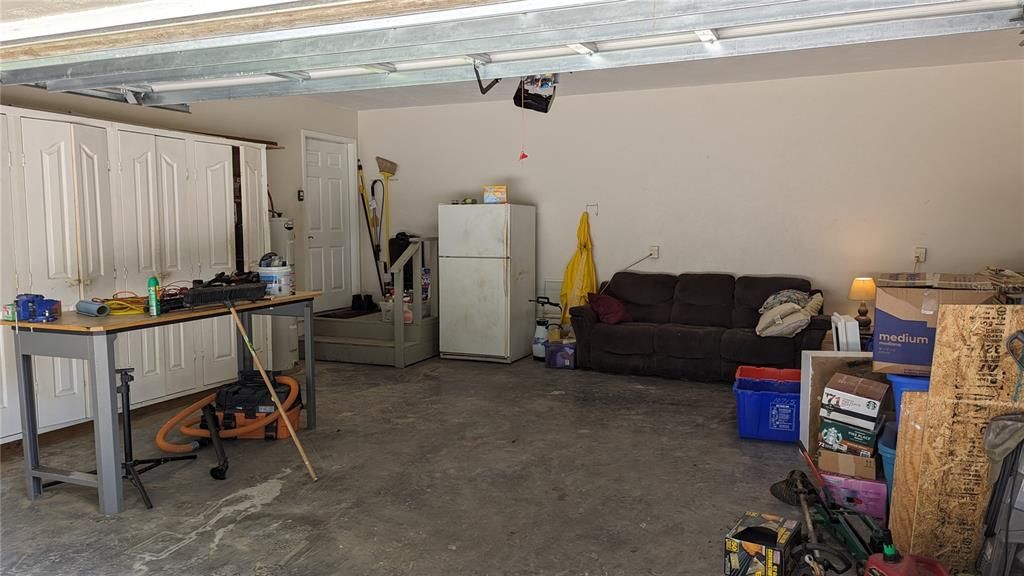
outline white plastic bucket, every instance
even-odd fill
[[[256,267],[261,281],[266,283],[266,293],[272,296],[291,295],[295,293],[292,268],[289,266],[281,266],[277,267]]]

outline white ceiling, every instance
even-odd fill
[[[586,94],[766,80],[782,78],[836,74],[877,70],[1008,60],[1024,60],[1024,49],[1017,45],[1024,38],[1015,29],[991,32],[824,48],[808,50],[692,61],[665,64],[563,74],[558,90],[558,97]],[[504,80],[485,96],[480,94],[475,83],[456,83],[356,91],[310,96],[347,108],[358,110],[423,106],[490,101],[510,100],[518,81],[510,78]]]

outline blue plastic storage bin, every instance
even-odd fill
[[[799,370],[783,370],[748,367],[740,367],[737,371],[735,383],[733,389],[737,404],[737,416],[739,433],[742,438],[757,439],[787,442],[795,442],[799,439],[800,425],[800,391]]]
[[[898,424],[893,422],[887,422],[884,426],[883,430],[878,440],[877,449],[881,457],[883,466],[883,471],[888,488],[889,498],[891,502],[893,486],[897,441]]]
[[[896,424],[898,427],[901,409],[901,397],[904,392],[917,392],[921,391],[928,392],[930,384],[930,379],[926,377],[920,377],[897,375],[890,375],[886,375],[892,385],[896,414]]]

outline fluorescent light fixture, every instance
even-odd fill
[[[303,81],[311,79],[310,74],[304,71],[291,71],[287,72],[270,73],[269,75],[288,80],[297,81]]]
[[[704,43],[714,43],[719,39],[717,34],[715,30],[709,29],[700,29],[695,31],[696,36]]]
[[[483,53],[479,53],[475,54],[471,54],[465,55],[472,63],[477,64],[489,64],[492,60],[489,54]]]
[[[567,44],[568,47],[581,55],[591,56],[599,51],[596,44],[591,42],[585,42],[583,43],[577,43]]]
[[[371,71],[376,72],[392,73],[398,71],[395,65],[391,63],[377,63],[375,64],[371,64],[363,65],[362,67]]]

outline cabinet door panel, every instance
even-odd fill
[[[197,198],[198,203],[197,236],[199,243],[198,268],[202,277],[208,279],[219,272],[232,273],[235,267],[233,170],[232,165],[232,147],[225,145],[197,142],[194,149]],[[231,317],[206,320],[201,322],[203,349],[203,381],[208,384],[232,379],[237,376],[237,355],[236,334]]]
[[[112,209],[107,133],[105,129],[92,126],[73,125],[75,172],[78,196],[79,218],[79,239],[81,243],[81,255],[80,266],[85,296],[90,297],[108,297],[117,289],[114,256],[114,232],[115,224],[112,218]]]
[[[11,134],[7,115],[0,115],[0,272],[0,303],[9,303],[14,300],[17,293],[16,275],[10,271],[15,270],[14,256],[16,252],[15,244],[13,211],[14,207],[12,191],[13,181],[11,168],[13,160],[9,138]],[[0,333],[0,414],[0,437],[20,433],[20,413],[14,350],[13,331],[4,328]]]
[[[24,246],[19,245],[19,250],[25,250],[28,258],[19,278],[28,273],[28,283],[19,283],[19,291],[37,293],[60,300],[66,308],[73,306],[81,296],[79,276],[77,228],[75,221],[77,209],[74,177],[72,124],[24,117],[21,123],[24,160],[23,187],[18,217],[24,222]],[[53,426],[84,418],[87,412],[84,361],[38,357],[34,359],[35,386],[40,427]]]
[[[241,148],[241,167],[242,199],[245,218],[244,227],[246,244],[245,249],[247,270],[255,270],[262,255],[270,251],[269,240],[269,210],[263,172],[263,149],[246,146]],[[270,318],[265,316],[253,316],[252,321],[252,342],[264,366],[270,366]],[[243,349],[242,354],[248,353]]]
[[[156,168],[160,205],[161,250],[160,277],[162,285],[190,285],[190,281],[195,278],[197,250],[196,231],[196,193],[188,179],[186,144],[184,140],[166,137],[156,137]],[[165,392],[169,394],[194,388],[198,385],[196,367],[196,347],[199,340],[199,325],[195,323],[185,323],[160,328],[165,376]]]
[[[121,209],[123,214],[122,227],[124,251],[125,282],[123,289],[144,296],[147,292],[148,278],[159,275],[161,205],[156,177],[156,143],[153,135],[120,130],[118,137]],[[118,367],[131,367],[135,369],[132,390],[132,402],[143,402],[164,395],[165,371],[162,366],[161,330],[158,328],[125,333],[117,339],[123,342],[116,357]]]

